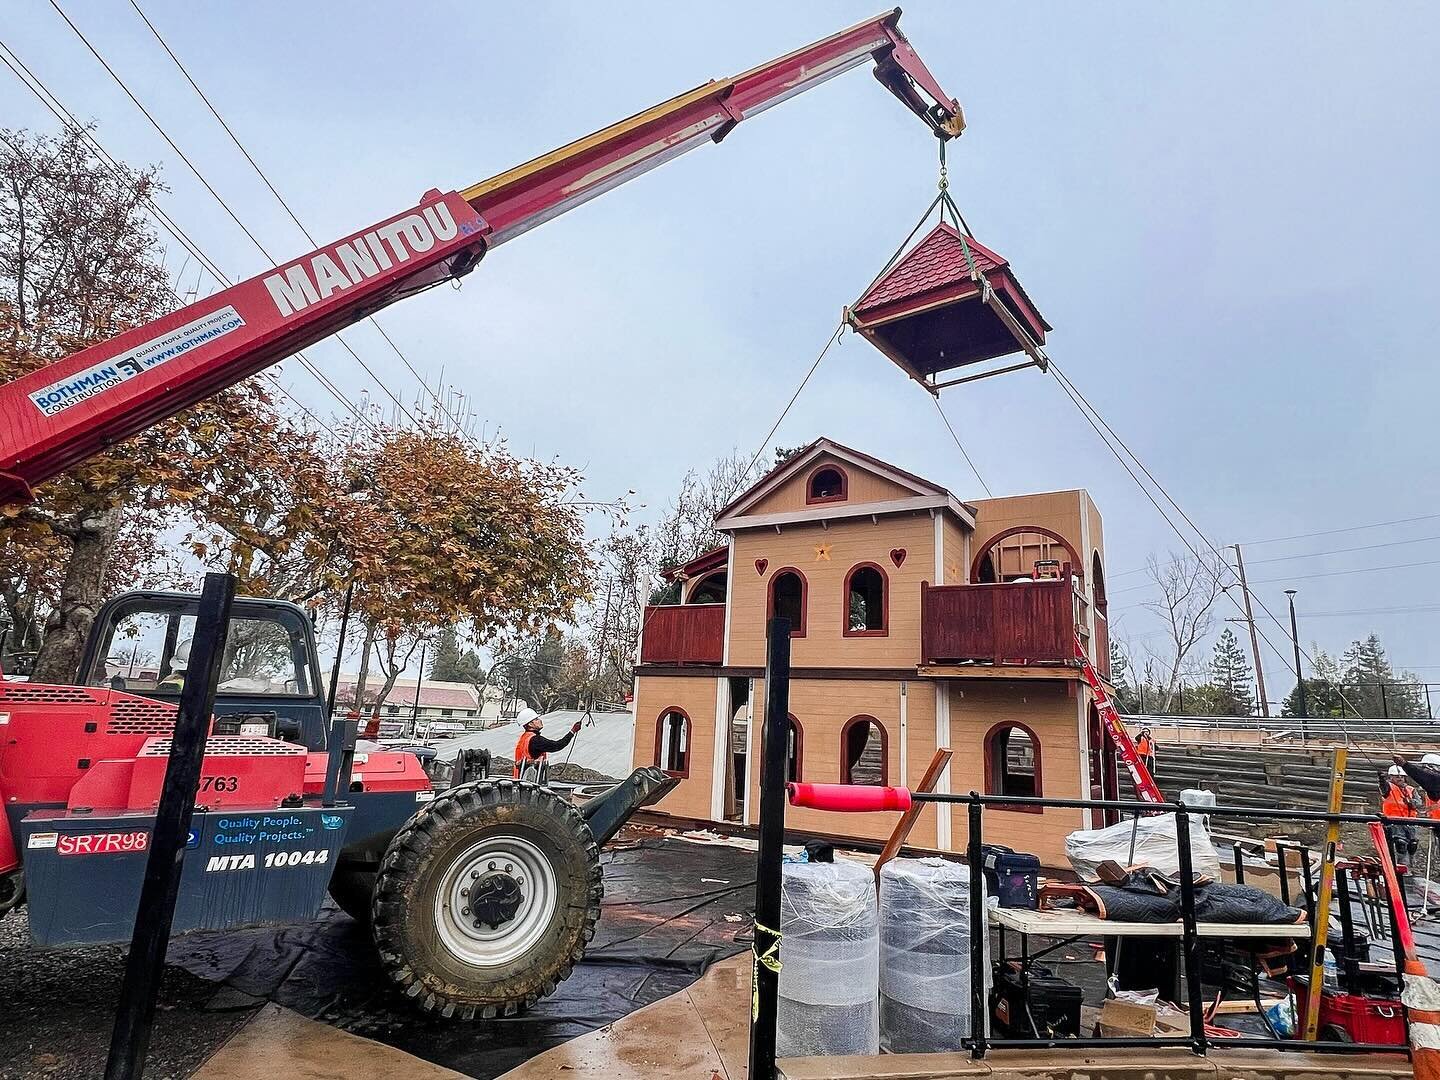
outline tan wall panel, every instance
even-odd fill
[[[708,820],[711,816],[717,678],[710,677],[675,677],[642,676],[637,679],[633,767],[655,765],[657,719],[662,712],[674,706],[683,709],[691,718],[689,775],[653,809],[680,816]]]
[[[814,680],[792,679],[790,686],[790,710],[802,727],[803,741],[800,779],[805,782],[836,783],[841,781],[841,732],[852,715],[868,714],[881,724],[887,735],[887,783],[899,784],[899,682],[876,680]],[[844,814],[787,807],[785,824],[790,829],[877,841],[887,838],[898,820],[896,813]],[[926,815],[913,834],[912,843],[927,846],[934,845],[934,815]],[[759,808],[759,757],[748,771],[752,806]],[[916,681],[910,681],[908,731],[915,733]],[[756,680],[756,723],[762,723],[764,695],[763,680]],[[933,702],[930,709],[928,749],[921,750],[927,762],[933,747]],[[909,755],[912,774],[915,767],[916,743],[912,741]],[[759,754],[758,737],[754,745]]]
[[[911,514],[838,521],[827,529],[817,524],[786,526],[777,534],[773,528],[740,531],[735,537],[735,579],[731,587],[730,664],[740,666],[763,666],[769,583],[780,569],[791,566],[803,573],[808,583],[806,637],[792,640],[792,665],[819,667],[914,667],[920,660],[920,583],[934,577],[934,526],[928,511]],[[886,637],[844,637],[847,601],[843,593],[846,574],[855,564],[869,561],[882,567],[888,579],[889,632]],[[897,568],[890,555],[892,548],[906,551],[901,567]],[[816,545],[829,546],[829,561],[817,559]],[[756,560],[767,560],[763,576],[757,571]]]
[[[965,584],[969,582],[970,565],[965,540],[968,530],[951,516],[947,514],[944,519],[943,536],[943,555],[941,581],[931,583],[948,585]]]
[[[826,465],[832,465],[843,470],[847,478],[847,499],[829,505],[842,506],[915,497],[918,492],[883,478],[850,463],[841,461],[828,455],[822,455],[807,468],[788,479],[749,509],[746,514],[786,513],[807,509],[806,488],[808,479],[815,470]]]
[[[999,685],[978,683],[951,683],[950,717],[956,758],[952,765],[951,791],[963,793],[975,790],[986,794],[984,768],[984,738],[995,724],[1008,721],[1023,723],[1037,735],[1040,751],[1042,795],[1053,798],[1080,798],[1079,706],[1063,685],[1040,683]],[[1082,811],[1050,808],[1039,814],[988,807],[984,811],[983,840],[1037,855],[1046,867],[1066,867],[1064,837],[1082,826]],[[962,852],[968,840],[967,806],[952,807],[952,847]]]

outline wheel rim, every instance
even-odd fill
[[[440,941],[455,958],[474,966],[491,966],[511,962],[525,953],[544,935],[556,910],[558,895],[553,868],[542,851],[526,839],[511,834],[484,838],[464,850],[445,870],[435,901],[435,923]],[[520,898],[512,917],[494,927],[481,921],[468,903],[473,891],[508,877],[519,886]]]

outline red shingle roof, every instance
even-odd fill
[[[970,268],[958,232],[947,223],[942,222],[874,284],[852,308],[858,316],[880,306],[970,278]],[[1007,260],[986,248],[972,238],[966,238],[977,268],[986,274],[1008,266]]]

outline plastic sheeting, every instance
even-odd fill
[[[937,858],[892,860],[882,868],[880,884],[880,1045],[888,1053],[934,1053],[960,1050],[971,1033],[971,991],[970,872],[967,866]],[[987,934],[978,945],[987,951]]]
[[[1146,865],[1168,876],[1179,874],[1176,814],[1166,813],[1128,820],[1100,829],[1078,831],[1067,835],[1065,845],[1066,855],[1077,874],[1087,882],[1098,881],[1098,868],[1102,862],[1112,861],[1123,867]],[[1191,815],[1190,820],[1190,840],[1192,865],[1195,875],[1220,879],[1219,858],[1199,815]]]
[[[862,864],[840,860],[830,863],[785,863],[783,870],[781,910],[782,966],[779,975],[776,1042],[780,1057],[879,1053],[879,939],[878,910],[873,871]]]
[[[602,851],[605,891],[597,934],[571,976],[532,1008],[514,1017],[469,1023],[448,1021],[420,1012],[383,976],[368,931],[341,912],[330,910],[317,922],[239,931],[190,933],[171,940],[167,962],[245,994],[275,1001],[304,1015],[384,1043],[479,1080],[491,1080],[549,1048],[613,1022],[635,1010],[688,987],[713,963],[749,948],[755,873],[755,851],[722,844],[696,844],[669,837],[627,842],[624,835]]]

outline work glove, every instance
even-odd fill
[[[572,725],[571,732],[574,733],[578,733],[581,729],[581,722],[577,721]]]

